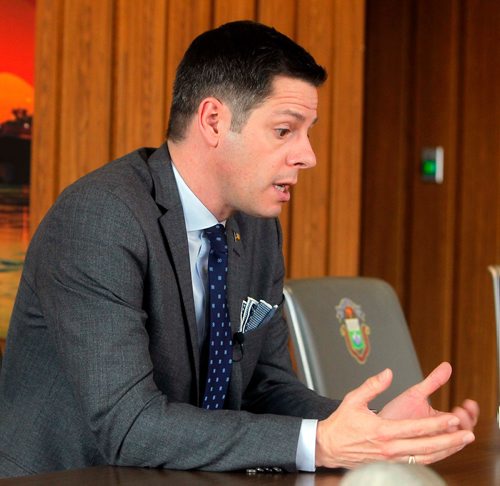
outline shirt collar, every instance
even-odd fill
[[[184,214],[187,231],[199,231],[213,226],[219,223],[217,219],[198,198],[187,185],[172,162],[172,166],[178,189]],[[220,223],[225,225],[225,221]]]

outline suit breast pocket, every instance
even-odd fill
[[[268,333],[267,330],[267,326],[262,326],[257,329],[244,334],[244,341],[242,344],[243,352],[240,363],[241,364],[243,389],[247,387],[255,371],[261,351]]]

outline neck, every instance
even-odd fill
[[[215,165],[215,161],[207,150],[195,143],[175,142],[168,140],[167,145],[171,158],[182,178],[191,190],[205,206],[220,222],[228,219],[231,214],[230,211],[224,209],[223,204],[219,203],[217,175],[214,169]]]

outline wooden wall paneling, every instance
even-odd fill
[[[257,0],[256,6],[257,14],[257,21],[273,27],[279,31],[293,39],[295,38],[297,17],[297,0]]]
[[[61,128],[60,139],[60,152],[59,191],[77,178],[108,161],[110,157],[111,80],[112,76],[113,0],[105,0],[97,2],[91,0],[73,0],[64,3],[64,36],[62,56],[62,91],[60,117]]]
[[[240,0],[236,1],[232,0],[215,0],[214,7],[214,27],[216,27],[227,22],[238,20],[254,20],[256,17],[256,4],[257,0]]]
[[[113,91],[111,157],[115,158],[140,146],[158,146],[163,142],[166,128],[165,119],[166,37],[167,3],[163,0],[151,0],[147,2],[137,2],[133,0],[117,0],[115,11],[116,26],[115,37]]]
[[[332,145],[330,159],[330,208],[327,234],[329,243],[327,251],[328,261],[328,275],[357,275],[359,270],[360,222],[362,158],[362,121],[363,97],[365,14],[365,0],[352,0],[348,2],[341,0],[335,0],[334,5],[332,33],[333,37],[331,73],[332,80],[331,113],[331,135]]]
[[[172,99],[172,91],[177,67],[184,53],[194,38],[203,32],[213,27],[212,22],[213,13],[211,0],[187,0],[180,2],[174,1],[168,2],[167,38],[166,43],[166,83],[165,87],[166,99],[165,107],[167,123],[165,124],[168,126],[169,111]]]
[[[327,270],[328,232],[328,224],[330,197],[329,179],[330,175],[331,101],[332,91],[331,54],[333,39],[332,33],[334,9],[332,1],[318,0],[305,1],[299,0],[297,10],[297,41],[311,53],[317,61],[329,71],[330,77],[319,91],[318,124],[311,130],[311,143],[316,153],[317,167],[300,172],[298,185],[293,188],[291,200],[292,219],[291,224],[290,256],[289,275],[294,278],[298,278],[325,275]]]
[[[430,0],[416,1],[417,10],[416,14],[417,24],[415,35],[416,42],[414,112],[414,150],[411,157],[412,169],[411,174],[412,210],[410,214],[411,228],[410,232],[409,273],[411,277],[407,314],[416,348],[425,375],[442,361],[449,361],[451,357],[454,264],[455,248],[455,212],[457,165],[456,161],[457,123],[458,44],[459,32],[459,1],[437,2]],[[444,181],[441,185],[421,181],[419,172],[421,147],[443,146],[445,156]],[[443,410],[449,406],[449,386],[438,392],[432,402]]]
[[[294,40],[296,33],[296,22],[297,8],[296,1],[286,0],[259,0],[257,5],[258,21],[271,26]],[[283,250],[287,275],[290,264],[289,260],[290,232],[291,208],[290,204],[284,204],[280,218],[283,231]]]
[[[30,197],[30,230],[34,231],[45,214],[52,204],[59,190],[57,184],[59,165],[59,152],[58,148],[60,128],[59,114],[61,85],[60,80],[60,64],[63,27],[63,0],[38,0],[36,9],[35,82],[36,87],[34,135],[32,149]]]
[[[491,280],[486,268],[488,264],[500,262],[499,216],[500,196],[500,99],[498,92],[498,80],[500,76],[500,10],[498,2],[490,1],[471,0],[463,3],[463,83],[461,88],[462,118],[460,135],[461,173],[459,208],[460,227],[457,232],[458,252],[456,264],[457,274],[453,335],[456,343],[454,356],[455,372],[453,393],[455,402],[469,396],[478,399],[484,416],[493,418],[496,412],[498,380],[495,351],[495,332]]]
[[[411,57],[411,37],[412,0],[372,0],[367,2],[366,23],[366,45],[363,162],[361,261],[360,274],[384,279],[394,287],[403,304],[405,300],[406,250],[409,193],[407,180],[409,171],[408,154],[408,138],[410,118],[408,106]]]

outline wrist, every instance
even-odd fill
[[[326,456],[325,452],[326,430],[326,426],[325,421],[318,421],[316,433],[315,461],[316,467],[323,467],[327,465],[325,460]]]

